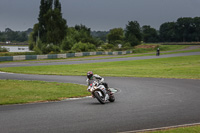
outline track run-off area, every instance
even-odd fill
[[[108,103],[102,106],[96,99],[90,98],[86,98],[71,100],[67,100],[51,102],[24,104],[8,105],[0,106],[0,133],[34,133],[38,132],[47,133],[53,133],[57,132],[62,133],[74,132],[93,133],[93,132],[100,133],[104,132],[107,133],[132,131],[155,128],[188,124],[196,123],[200,123],[200,80],[196,79],[176,79],[154,78],[117,77],[105,77],[105,81],[109,84],[110,87],[118,89],[120,91],[115,94],[116,100],[114,103]],[[132,60],[136,60],[161,58],[196,55],[200,55],[200,52],[192,52],[190,53],[184,53],[155,56],[129,57],[125,58],[104,59],[98,60],[66,61],[42,63],[14,62],[0,64],[0,67],[33,66],[48,65],[78,64],[101,62],[108,62]],[[36,80],[52,82],[57,82],[81,84],[85,84],[86,76],[69,76],[47,75],[42,75],[20,74],[0,72],[0,79],[31,80]]]

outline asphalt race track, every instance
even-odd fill
[[[119,89],[120,91],[115,96],[117,100],[113,103],[109,103],[102,105],[95,99],[87,98],[72,100],[67,100],[55,102],[38,103],[18,105],[12,105],[0,106],[0,133],[39,133],[37,132],[46,133],[56,133],[54,132],[63,133],[73,132],[82,133],[96,133],[109,132],[107,133],[130,131],[144,129],[154,128],[178,125],[196,123],[200,123],[200,80],[180,79],[167,79],[145,78],[108,77],[104,77],[110,87]],[[85,84],[86,77],[80,76],[66,76],[44,75],[13,74],[13,73],[0,73],[0,79],[38,80],[47,81],[66,82],[82,84]]]

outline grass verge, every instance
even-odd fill
[[[163,130],[154,131],[144,132],[140,132],[143,133],[200,133],[200,125],[195,126],[183,127],[169,129]]]
[[[156,54],[155,50],[153,54],[153,52],[151,52],[140,54],[136,54],[126,55],[119,57],[121,56],[117,57],[109,57],[112,58],[120,58],[133,57],[148,56],[155,56]],[[174,54],[181,53],[197,52],[200,52],[200,49],[193,49],[191,50],[177,51],[171,52],[165,51],[161,51],[160,55]],[[109,58],[104,58],[107,59]]]
[[[14,80],[0,80],[0,105],[10,104],[29,103],[36,102],[51,101],[55,101],[65,99],[65,98],[82,97],[89,95],[89,94],[86,90],[86,86],[68,83],[47,82],[41,81],[32,81]]]
[[[141,45],[136,46],[133,50],[133,53],[143,53],[156,52],[156,51],[159,46],[160,51],[169,51],[180,50],[188,47],[192,45],[167,45],[153,44],[143,44]]]
[[[72,65],[62,65],[42,66],[20,67],[0,68],[0,71],[12,72],[16,73],[37,74],[59,75],[86,75],[87,70],[88,71],[93,71],[93,72],[101,75],[102,76],[109,76],[130,77],[143,77],[164,78],[178,78],[183,79],[181,78],[190,79],[200,79],[200,55],[196,55],[192,56],[189,56],[175,57],[156,59],[139,60],[127,61],[112,62],[102,63],[78,64]]]

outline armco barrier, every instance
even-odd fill
[[[66,56],[69,57],[75,57],[75,53],[67,53]]]
[[[20,60],[26,60],[26,56],[25,55],[22,55],[18,56],[13,56],[13,60],[15,61]]]
[[[122,55],[122,52],[120,51],[119,50],[118,55]]]
[[[108,52],[108,55],[113,55],[113,52]]]
[[[6,56],[0,57],[0,62],[3,61],[10,61],[25,60],[34,60],[38,59],[36,60],[45,59],[53,59],[62,58],[77,57],[83,56],[98,55],[119,55],[130,54],[133,52],[131,51],[123,51],[107,52],[103,52],[100,51],[96,52],[87,52],[71,53],[61,54],[57,54],[41,55],[28,55],[12,56]]]
[[[91,54],[88,52],[83,52],[83,56],[89,56]]]
[[[58,53],[57,58],[66,58],[66,54],[59,54]]]
[[[48,59],[48,56],[46,55],[37,55],[37,58],[38,60],[43,59]]]
[[[126,54],[131,54],[133,52],[131,51],[126,51],[125,50]]]
[[[5,57],[0,57],[0,61],[13,61],[13,56],[3,56]]]
[[[37,55],[25,55],[25,60],[33,60],[37,59]]]
[[[96,52],[96,55],[103,55],[103,52]]]
[[[96,55],[96,52],[90,52],[90,55]]]
[[[48,59],[56,59],[57,58],[57,54],[50,54],[49,56],[48,54]]]
[[[118,52],[113,52],[113,55],[118,55]]]
[[[83,53],[75,53],[75,57],[78,57],[83,56]]]

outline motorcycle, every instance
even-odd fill
[[[105,104],[107,100],[108,101],[113,102],[115,101],[115,98],[110,89],[106,90],[105,86],[102,84],[100,84],[95,81],[89,86],[91,88],[87,89],[90,91],[88,92],[92,92],[91,93],[94,99],[95,97],[101,104]]]

